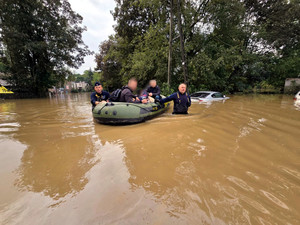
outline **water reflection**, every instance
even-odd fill
[[[34,141],[34,143],[26,142],[28,148],[25,150],[21,159],[21,164],[17,171],[19,177],[16,182],[16,185],[20,188],[35,192],[41,192],[45,195],[57,200],[69,194],[75,194],[84,188],[88,181],[84,174],[93,166],[94,162],[90,164],[90,160],[94,157],[95,151],[84,144],[91,141],[85,136],[80,137],[64,138],[63,136],[59,137],[61,134],[56,134],[56,141],[45,143],[43,134],[36,134],[31,137],[39,141]],[[25,140],[21,138],[21,142]]]
[[[132,192],[143,188],[148,194],[145,196],[158,202],[156,207],[161,207],[165,210],[156,216],[161,216],[165,213],[170,217],[166,221],[176,218],[179,220],[186,221],[190,224],[198,224],[199,221],[210,224],[227,224],[230,222],[238,223],[244,220],[238,219],[234,220],[233,209],[238,216],[243,209],[242,205],[237,204],[230,198],[224,198],[224,194],[220,189],[222,185],[224,178],[222,174],[217,174],[216,170],[221,164],[222,159],[217,157],[215,162],[210,161],[212,156],[209,152],[210,146],[205,140],[200,138],[206,132],[194,133],[188,133],[187,129],[180,129],[180,125],[173,127],[172,133],[166,134],[163,139],[159,137],[153,132],[149,133],[148,130],[152,128],[150,124],[141,131],[141,127],[130,127],[130,131],[126,132],[122,129],[117,132],[110,129],[96,126],[96,132],[99,133],[100,139],[105,142],[113,142],[112,137],[122,141],[126,155],[125,160],[130,176],[128,181],[131,185]],[[162,143],[164,139],[169,140],[167,143]],[[151,148],[144,148],[150,144]],[[168,127],[163,127],[160,129],[165,129]]]
[[[230,101],[230,99],[225,99],[223,100],[217,100],[213,101],[215,100],[210,101],[206,101],[192,102],[192,104],[198,104],[203,105],[207,108],[211,106],[213,104],[225,104],[226,101]]]
[[[154,215],[163,217],[166,223],[170,223],[171,218],[177,218],[177,221],[186,221],[190,224],[197,224],[201,221],[208,224],[256,224],[265,221],[272,221],[272,223],[280,223],[284,221],[297,222],[297,199],[287,201],[286,196],[300,191],[297,181],[292,181],[279,175],[274,162],[281,164],[291,162],[290,158],[282,153],[290,150],[296,146],[296,138],[287,140],[278,137],[286,132],[296,131],[299,123],[297,114],[290,114],[288,119],[284,120],[280,117],[285,114],[279,110],[280,106],[279,96],[261,97],[257,99],[254,95],[252,100],[242,98],[238,101],[225,104],[215,103],[208,108],[202,105],[194,104],[189,117],[172,116],[168,113],[150,123],[145,124],[119,128],[95,125],[96,131],[103,143],[114,143],[116,139],[123,146],[125,153],[125,162],[130,174],[129,181],[132,191],[145,190],[144,198],[154,200],[156,204],[155,209],[160,208],[164,210],[158,212],[155,210]],[[288,168],[296,168],[296,164],[292,165],[289,163]],[[284,124],[277,123],[279,116]],[[292,157],[299,158],[299,154],[295,153]],[[294,125],[287,121],[293,118]],[[259,108],[262,104],[266,108]],[[261,157],[262,153],[268,157]],[[286,188],[281,188],[283,183]],[[277,162],[280,157],[281,163]],[[270,168],[265,170],[261,168]],[[276,183],[280,180],[280,184]]]
[[[212,156],[209,152],[210,146],[204,139],[199,138],[206,132],[200,133],[188,133],[187,129],[180,129],[180,122],[177,127],[173,127],[172,133],[167,134],[163,137],[169,142],[163,143],[163,139],[159,138],[154,132],[148,133],[152,125],[148,125],[143,131],[140,127],[130,127],[130,132],[126,132],[122,129],[114,133],[113,137],[122,141],[126,156],[125,160],[130,176],[128,180],[131,185],[132,192],[142,188],[148,192],[151,199],[157,200],[158,207],[163,207],[169,218],[175,217],[184,221],[188,221],[192,224],[196,224],[200,221],[207,223],[227,224],[229,222],[241,222],[241,220],[232,220],[233,207],[235,207],[235,213],[239,214],[244,208],[240,205],[234,205],[232,199],[226,199],[220,190],[220,183],[224,183],[222,174],[217,174],[216,170],[221,164],[222,158],[216,158],[215,162],[210,161]],[[109,127],[104,132],[101,128],[96,126],[96,131],[99,135],[102,141],[112,141],[112,131]],[[205,155],[198,153],[206,151]],[[150,144],[151,148],[144,148]],[[140,132],[135,132],[137,128]],[[164,212],[160,212],[160,215]],[[166,127],[160,128],[165,129]]]
[[[146,199],[154,200],[156,204],[152,206],[152,216],[165,218],[165,221],[172,221],[173,217],[180,221],[189,221],[193,224],[200,220],[206,223],[210,223],[227,224],[216,216],[212,216],[209,212],[211,199],[207,196],[199,195],[198,190],[204,191],[207,185],[211,188],[210,184],[205,182],[207,172],[201,169],[202,161],[204,155],[200,156],[198,150],[203,151],[204,143],[197,138],[194,138],[195,135],[188,135],[185,130],[178,130],[174,129],[173,134],[166,134],[164,138],[170,141],[163,143],[159,135],[154,132],[148,132],[151,125],[147,124],[144,129],[138,125],[114,130],[108,127],[96,126],[96,133],[98,133],[103,143],[114,142],[114,140],[120,140],[125,152],[125,156],[124,160],[130,175],[127,181],[130,183],[132,192],[137,192],[142,189],[146,191],[143,201],[140,201],[138,208],[142,211],[147,209],[143,207],[143,202],[147,201]],[[186,148],[186,142],[190,143],[188,151]]]
[[[6,114],[10,114],[9,113],[14,111],[16,106],[16,103],[15,102],[11,102],[1,101],[0,99],[0,112],[1,120]]]
[[[15,117],[5,115],[7,120],[15,120],[19,122],[2,123],[0,127],[0,132],[12,132],[15,139],[27,146],[21,159],[21,164],[15,172],[19,175],[14,184],[21,189],[19,190],[24,190],[43,193],[46,196],[48,196],[55,200],[59,200],[67,195],[73,196],[83,189],[88,182],[88,180],[85,175],[97,161],[94,160],[95,154],[101,146],[96,146],[99,142],[94,134],[94,129],[91,118],[86,116],[91,110],[85,95],[81,96],[69,96],[60,96],[57,98],[38,100],[38,104],[31,104],[31,100],[24,100],[24,103],[1,105],[3,109],[10,112],[14,111],[17,116]]]
[[[235,96],[224,103],[216,102],[210,105],[193,104],[188,116],[173,116],[170,111],[155,119],[139,125],[118,127],[104,126],[92,121],[88,95],[66,95],[59,98],[15,101],[12,108],[1,113],[0,137],[1,153],[0,161],[6,175],[0,174],[5,182],[1,183],[1,193],[0,216],[0,224],[177,224],[296,224],[300,223],[299,212],[300,181],[299,160],[299,134],[300,118],[290,99],[279,95],[269,96]]]

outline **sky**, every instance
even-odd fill
[[[87,46],[88,45],[89,49],[95,53],[99,52],[98,48],[100,43],[108,38],[112,34],[114,33],[113,26],[115,23],[111,14],[110,11],[115,8],[115,0],[69,0],[70,3],[73,10],[78,13],[83,17],[83,25],[87,27],[87,31],[83,32],[83,40]],[[89,56],[85,57],[85,63],[78,69],[74,71],[81,73],[85,70],[91,69],[93,70],[95,68],[96,64],[94,60],[95,58],[93,54]]]

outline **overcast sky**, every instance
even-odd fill
[[[113,34],[114,32],[113,28],[114,22],[113,18],[110,12],[112,10],[115,8],[115,0],[68,0],[71,4],[73,10],[80,14],[83,18],[83,25],[87,26],[87,30],[83,34],[83,38],[84,42],[88,45],[89,49],[97,53],[99,44],[103,41],[107,39],[109,35]],[[84,70],[88,70],[90,68],[93,70],[97,64],[94,61],[94,55],[90,55],[92,56],[85,57],[85,62],[76,72],[82,73]]]

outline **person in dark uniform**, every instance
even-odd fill
[[[182,83],[183,84],[180,84],[178,88],[178,92],[176,92],[165,98],[159,101],[161,102],[159,103],[163,104],[166,102],[173,101],[174,103],[173,115],[174,114],[188,114],[188,109],[191,105],[191,100],[189,95],[186,90],[187,88],[186,84]]]
[[[151,80],[149,83],[149,87],[147,89],[148,95],[153,98],[156,99],[160,99],[160,95],[161,91],[158,85],[157,84],[156,80]]]
[[[93,107],[93,108],[101,102],[107,102],[110,96],[108,92],[104,91],[103,92],[103,88],[102,85],[98,82],[96,82],[94,86],[95,93],[94,91],[91,95],[91,103]]]

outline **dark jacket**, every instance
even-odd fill
[[[192,106],[191,105],[191,101],[190,97],[188,93],[181,94],[180,92],[177,92],[172,94],[166,98],[165,98],[160,101],[162,104],[166,102],[173,101],[174,103],[173,115],[174,114],[187,114],[188,112],[188,107]]]
[[[138,102],[139,104],[139,101],[135,101],[132,99],[136,99],[136,95],[134,95],[132,90],[127,86],[126,86],[124,87],[123,88],[123,89],[121,93],[120,100],[120,102],[136,103]]]
[[[104,91],[102,91],[102,93],[93,92],[91,95],[91,102],[94,108],[96,106],[95,102],[97,101],[99,102],[103,101],[107,101],[110,96],[108,92]]]
[[[154,87],[149,86],[146,91],[149,93],[152,93],[154,95],[151,97],[155,98],[155,97],[160,95],[161,92],[159,87],[157,84],[156,87],[152,88]]]

